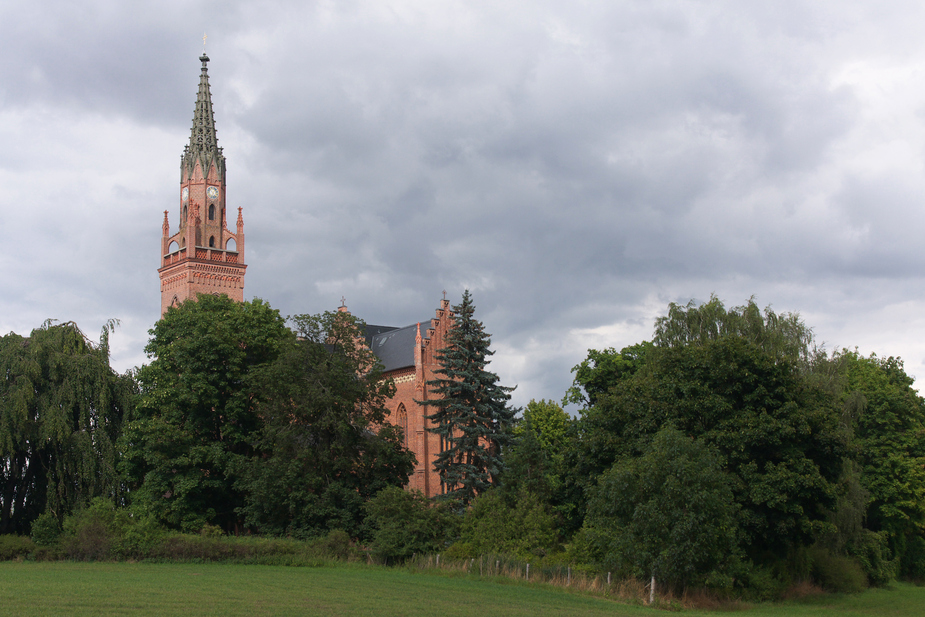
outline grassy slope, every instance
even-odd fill
[[[482,615],[664,616],[672,613],[564,592],[560,590],[520,584],[503,584],[475,578],[457,578],[361,567],[295,568],[264,566],[167,564],[9,563],[0,563],[0,615],[175,615],[187,617],[198,615],[436,615],[443,617]],[[899,584],[892,590],[879,590],[852,597],[827,598],[810,603],[762,606],[735,614],[751,617],[873,615],[895,617],[919,615],[925,605],[925,589]],[[683,611],[685,615],[693,616],[721,614],[698,611]]]

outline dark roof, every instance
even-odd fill
[[[383,365],[383,370],[386,372],[402,368],[414,366],[414,351],[417,328],[417,324],[399,328],[383,326],[367,326],[367,340],[370,348]],[[426,339],[426,330],[422,334]]]

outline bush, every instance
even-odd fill
[[[509,554],[525,560],[536,560],[559,548],[556,519],[548,513],[538,497],[528,492],[522,492],[513,506],[508,505],[499,491],[491,490],[476,497],[463,519],[460,541],[466,544],[473,557],[485,554]]]
[[[45,547],[52,546],[56,544],[62,532],[61,526],[57,518],[49,512],[45,512],[38,517],[32,524],[31,531],[31,536],[36,545]]]
[[[814,580],[826,590],[839,593],[857,593],[866,589],[868,585],[867,578],[858,562],[848,556],[835,554],[824,548],[817,545],[811,548],[809,552],[812,563],[812,575]]]
[[[855,558],[868,578],[870,584],[874,586],[884,586],[897,576],[898,560],[892,559],[888,543],[888,534],[884,532],[874,532],[864,529],[860,535],[848,548],[848,554]]]
[[[735,586],[743,599],[755,601],[769,601],[779,599],[790,584],[790,580],[784,580],[779,574],[775,573],[774,568],[764,565],[756,565],[750,561],[737,561],[727,572],[735,579]]]
[[[22,559],[29,556],[35,550],[36,546],[34,542],[28,537],[11,535],[0,535],[0,561],[5,561],[17,559]]]
[[[406,491],[397,487],[388,487],[380,492],[365,505],[368,516],[367,522],[374,527],[372,557],[383,563],[403,562],[416,554],[433,553],[443,551],[456,534],[459,523],[459,516],[452,512],[448,503],[434,504],[419,491]]]

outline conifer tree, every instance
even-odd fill
[[[440,435],[443,447],[434,464],[445,487],[444,498],[457,501],[465,507],[479,494],[488,489],[501,473],[503,465],[501,448],[509,442],[515,410],[507,405],[513,388],[499,385],[497,375],[485,369],[494,352],[490,350],[490,335],[485,332],[483,324],[474,317],[475,306],[467,289],[460,304],[453,307],[453,323],[447,334],[445,347],[437,352],[437,360],[441,367],[434,372],[440,377],[426,383],[438,397],[420,403],[435,408],[435,412],[427,417],[435,426],[428,431]]]

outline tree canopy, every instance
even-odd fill
[[[196,301],[189,301],[168,310],[152,330],[146,352],[152,361],[137,372],[141,394],[135,417],[126,427],[121,444],[123,455],[121,467],[131,489],[132,502],[155,515],[164,524],[186,530],[200,530],[206,522],[234,530],[241,522],[238,509],[244,506],[244,493],[233,485],[238,479],[238,459],[256,454],[255,437],[262,424],[256,405],[270,394],[261,387],[261,375],[287,349],[295,344],[295,336],[278,312],[262,301],[236,302],[225,296],[200,295]]]
[[[384,488],[404,485],[415,467],[414,455],[403,447],[401,429],[387,422],[386,400],[395,392],[393,382],[383,379],[377,359],[362,342],[362,322],[345,312],[328,312],[317,316],[303,315],[292,318],[299,341],[265,369],[259,383],[264,392],[271,392],[257,406],[263,425],[254,435],[256,457],[240,460],[237,487],[246,494],[241,510],[245,523],[266,533],[306,536],[321,535],[330,529],[343,529],[355,537],[369,533],[364,526],[363,504]]]
[[[622,459],[602,475],[590,501],[586,530],[602,562],[609,570],[643,579],[653,576],[664,584],[679,589],[694,581],[703,584],[710,573],[721,571],[740,556],[738,513],[740,506],[733,498],[733,480],[725,472],[722,458],[717,451],[700,440],[692,439],[668,425],[657,432],[641,457]]]

